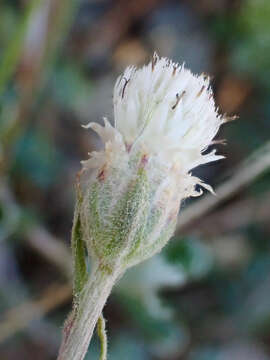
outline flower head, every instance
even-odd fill
[[[218,157],[207,156],[202,160],[201,152],[207,148],[216,134],[222,122],[221,118],[217,113],[213,97],[212,91],[209,87],[209,78],[204,75],[196,76],[182,66],[180,66],[165,58],[159,58],[155,54],[151,62],[139,70],[134,67],[129,67],[117,80],[114,91],[114,107],[115,127],[122,135],[127,146],[131,147],[137,142],[150,154],[181,162],[185,164],[185,170],[188,171],[202,162],[216,160]]]
[[[121,153],[142,150],[148,158],[158,158],[164,165],[178,167],[181,172],[186,174],[196,166],[223,158],[223,156],[215,154],[215,150],[207,154],[202,154],[208,148],[224,120],[218,113],[209,84],[209,78],[203,74],[199,76],[194,75],[182,65],[176,64],[166,58],[159,58],[155,53],[152,62],[140,69],[133,67],[128,67],[122,75],[117,79],[114,90],[114,128],[105,120],[105,128],[95,123],[91,123],[86,127],[90,127],[97,132],[105,143],[105,152],[92,153],[90,161],[85,162],[85,167],[97,167],[109,160],[112,153],[114,158]]]
[[[135,263],[159,250],[171,235],[174,228],[181,200],[189,196],[199,196],[203,191],[196,192],[197,183],[211,191],[211,187],[192,175],[189,171],[199,165],[220,159],[224,156],[215,155],[215,150],[209,153],[205,153],[224,120],[218,113],[207,76],[203,75],[198,76],[194,75],[182,65],[181,66],[165,58],[159,58],[155,53],[151,62],[140,69],[130,67],[117,79],[114,90],[114,127],[105,119],[104,127],[96,123],[91,123],[86,126],[97,132],[105,144],[104,151],[90,153],[90,159],[83,163],[84,170],[95,169],[94,176],[91,177],[88,194],[84,203],[82,217],[91,245],[89,251],[94,252],[90,232],[97,234],[96,222],[102,223],[100,243],[104,243],[102,250],[100,244],[98,253],[101,258],[108,248],[125,249],[122,258],[131,263]],[[113,233],[118,233],[118,241],[112,239]],[[125,235],[121,244],[119,232]]]

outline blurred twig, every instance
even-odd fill
[[[62,47],[62,44],[72,23],[72,19],[75,15],[75,11],[78,3],[74,0],[65,0],[57,2],[50,0],[39,1],[33,0],[21,24],[18,28],[13,41],[7,50],[0,66],[0,93],[4,91],[16,68],[17,70],[15,81],[17,92],[17,97],[12,106],[12,117],[8,119],[5,130],[0,135],[4,156],[6,160],[4,165],[0,163],[0,171],[5,174],[6,166],[11,161],[7,159],[11,156],[11,152],[12,147],[29,122],[33,115],[31,112],[33,106],[44,88],[44,83],[49,78],[49,74]],[[6,109],[1,111],[5,114]]]
[[[203,198],[183,212],[179,218],[177,230],[192,223],[195,220],[212,210],[218,205],[231,197],[250,183],[270,167],[270,143],[266,143],[261,149],[250,156],[229,180],[225,182],[217,188],[217,192],[218,196],[208,195]],[[38,301],[30,301],[12,310],[9,310],[5,316],[6,320],[0,326],[0,342],[11,336],[16,332],[22,329],[35,318],[43,316],[51,310],[67,300],[71,297],[71,285],[64,285],[55,290],[50,287]],[[69,267],[70,257],[68,251],[64,245],[59,245],[54,237],[40,227],[35,227],[27,233],[28,244],[47,259],[58,266],[65,273],[70,271]],[[42,243],[49,242],[48,246]]]
[[[0,65],[0,94],[2,93],[6,85],[10,78],[13,74],[20,58],[21,51],[23,46],[23,40],[27,31],[29,23],[31,19],[33,13],[38,6],[41,0],[33,0],[29,2],[26,10],[21,22],[17,28],[15,32],[14,36],[5,52]]]
[[[207,216],[204,216],[203,221],[195,221],[194,226],[192,222],[192,228],[188,226],[181,230],[181,234],[193,232],[209,238],[215,236],[219,236],[226,233],[232,232],[253,223],[264,223],[266,227],[268,226],[270,210],[270,191],[258,197],[250,196],[237,201],[234,201],[218,210]]]
[[[4,315],[0,325],[0,343],[24,328],[32,321],[42,317],[55,308],[71,298],[72,290],[71,281],[63,286],[55,284],[50,286],[44,291],[42,296],[37,300],[31,300],[13,309],[7,311]],[[31,225],[27,227],[25,234],[25,242],[34,250],[51,263],[58,267],[58,268],[67,279],[71,280],[72,264],[71,255],[67,247],[62,242],[47,231],[39,224]],[[12,194],[4,180],[2,179],[0,183],[0,200],[4,201],[7,205],[15,211],[20,212],[20,207],[15,201]]]
[[[32,300],[25,303],[13,309],[9,310],[5,313],[4,318],[0,325],[0,342],[4,341],[15,333],[25,328],[28,324],[34,320],[42,317],[50,311],[60,305],[69,300],[71,296],[72,290],[69,284],[64,285],[54,284],[47,288],[44,292],[42,296],[37,300]]]
[[[113,3],[113,7],[108,11],[105,14],[94,26],[91,23],[86,35],[79,33],[80,37],[77,42],[80,47],[80,51],[77,51],[78,55],[83,53],[87,55],[90,51],[92,56],[103,54],[109,50],[109,52],[119,40],[124,37],[130,28],[134,23],[154,9],[162,0],[128,0],[130,1],[122,0],[118,0]],[[164,3],[167,0],[163,0]]]
[[[32,224],[29,224],[24,231],[24,240],[30,247],[41,255],[45,259],[59,268],[60,271],[69,279],[71,279],[72,271],[72,264],[71,253],[65,244],[57,238],[51,234],[40,224],[36,223]],[[2,177],[0,184],[0,201],[4,202],[6,207],[8,207],[13,213],[17,213],[18,218],[21,210],[19,205],[16,202],[11,191],[6,183]]]
[[[211,211],[226,200],[232,197],[249,184],[265,171],[270,168],[270,142],[268,142],[254,153],[238,168],[233,176],[222,184],[216,188],[217,197],[210,194],[205,195],[202,199],[181,212],[178,219],[177,232],[183,228],[189,225],[194,221],[203,215]]]
[[[52,59],[54,58],[56,53],[59,49],[59,43],[65,36],[68,30],[68,26],[72,23],[71,19],[75,12],[75,5],[77,2],[73,0],[64,0],[60,2],[55,2],[48,0],[42,2],[39,0],[32,0],[28,4],[21,22],[17,27],[14,36],[5,52],[0,65],[0,95],[4,89],[7,83],[12,76],[18,64],[24,56],[29,56],[25,51],[26,50],[30,51],[29,59],[32,63],[38,60],[43,62],[46,56],[46,63],[48,63],[48,56]],[[43,5],[47,5],[51,17],[46,21],[47,10]],[[49,31],[43,28],[44,22],[46,23],[46,27],[50,25]],[[44,56],[40,56],[43,52],[43,50],[46,50]],[[35,51],[36,53],[32,56]]]
[[[72,273],[72,261],[70,252],[63,242],[58,239],[52,235],[44,228],[40,226],[33,226],[26,232],[26,236],[25,240],[30,247],[39,253],[48,261],[53,264],[57,266],[68,279],[71,279]]]

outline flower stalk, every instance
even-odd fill
[[[66,322],[63,332],[63,339],[59,353],[58,360],[83,360],[86,353],[97,322],[113,286],[119,274],[117,272],[109,273],[99,267],[93,270],[91,275],[85,284],[77,306],[75,306],[72,314]]]
[[[191,72],[167,59],[161,58],[154,54],[152,61],[141,69],[130,67],[117,79],[114,91],[114,127],[104,118],[104,126],[93,122],[85,126],[98,133],[105,145],[104,150],[90,153],[90,158],[83,162],[83,167],[77,189],[77,196],[72,235],[72,249],[74,265],[74,308],[64,327],[62,344],[60,350],[58,360],[83,360],[86,353],[95,327],[114,284],[127,269],[151,257],[163,248],[174,232],[181,202],[188,197],[201,195],[203,191],[197,186],[212,191],[211,187],[192,175],[191,171],[194,167],[223,158],[213,151],[206,153],[208,146],[216,143],[213,139],[222,123],[227,122],[217,112],[208,79],[205,75],[195,76]],[[101,317],[98,326],[102,347],[102,360],[106,358],[104,323]],[[91,262],[92,270],[89,277],[86,258]]]

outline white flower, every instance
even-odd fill
[[[76,304],[74,315],[66,325],[66,332],[61,349],[59,359],[83,359],[95,325],[115,281],[120,278],[127,269],[151,257],[162,249],[174,233],[181,201],[189,196],[199,196],[202,192],[195,191],[198,184],[210,190],[211,186],[204,184],[189,171],[199,165],[222,158],[214,152],[204,154],[224,120],[218,115],[209,85],[209,81],[204,75],[194,76],[191,72],[167,59],[154,55],[152,62],[140,69],[129,67],[117,80],[114,91],[114,127],[105,119],[104,127],[94,122],[87,125],[99,134],[105,145],[104,150],[90,153],[90,159],[83,162],[84,186],[77,186],[77,200],[73,226],[72,245],[74,264]],[[85,283],[85,278],[87,265],[84,261],[85,247],[91,260],[92,276]],[[91,168],[92,174],[88,175]]]
[[[197,184],[211,191],[211,187],[192,175],[190,171],[196,166],[223,158],[215,154],[215,150],[209,153],[205,152],[215,136],[221,124],[226,121],[217,112],[209,84],[209,79],[205,75],[195,76],[189,71],[165,58],[154,55],[152,62],[140,69],[131,66],[118,78],[114,90],[114,127],[105,119],[104,127],[94,122],[87,125],[99,134],[105,145],[105,150],[90,153],[90,159],[83,163],[83,171],[87,180],[80,207],[80,219],[82,226],[84,239],[91,257],[111,271],[116,268],[123,270],[140,262],[158,252],[167,242],[174,232],[181,201],[190,196],[200,196],[203,191],[197,189]],[[93,170],[89,177],[89,169]]]
[[[188,191],[186,196],[194,196],[202,194],[194,191],[195,184],[199,184],[211,191],[211,188],[189,174],[190,170],[199,165],[223,158],[223,156],[215,154],[215,150],[207,154],[205,152],[215,136],[224,120],[218,113],[209,84],[209,79],[206,75],[195,76],[182,65],[177,64],[166,58],[159,58],[155,53],[151,62],[140,69],[133,67],[128,67],[122,75],[117,79],[114,90],[114,128],[105,118],[105,127],[95,123],[91,123],[86,126],[91,128],[99,134],[105,144],[105,150],[100,152],[94,152],[90,154],[90,159],[84,163],[84,168],[100,168],[121,162],[120,158],[127,157],[137,152],[143,153],[148,160],[152,160],[161,167],[177,175],[179,184]]]

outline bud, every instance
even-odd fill
[[[112,273],[116,268],[121,272],[160,251],[172,235],[174,231],[181,201],[190,196],[201,196],[202,190],[196,192],[196,184],[211,191],[211,187],[192,175],[189,171],[198,165],[217,160],[223,157],[215,155],[215,150],[207,154],[205,152],[224,120],[218,115],[209,84],[209,79],[204,75],[196,76],[182,66],[176,64],[165,58],[160,58],[155,54],[149,64],[140,69],[130,67],[118,78],[114,90],[114,127],[104,118],[104,126],[92,122],[86,126],[98,133],[104,143],[104,150],[90,153],[90,159],[83,162],[83,169],[86,179],[79,208],[82,236],[93,262]]]

